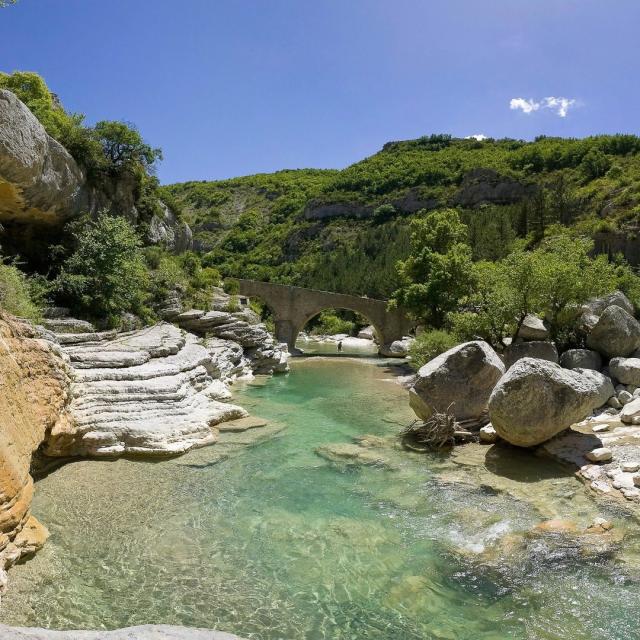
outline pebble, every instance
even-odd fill
[[[592,530],[601,530],[608,531],[612,529],[614,525],[609,521],[602,517],[596,517],[591,524],[587,527],[587,531]]]
[[[587,459],[593,462],[606,462],[610,461],[613,457],[611,449],[604,447],[599,447],[587,453],[586,456]]]
[[[612,396],[607,402],[608,405],[612,408],[618,410],[622,408],[622,404],[619,399],[615,396]]]
[[[608,431],[610,427],[610,425],[606,423],[602,424],[600,424],[593,427],[592,430],[593,433],[599,433]]]
[[[632,461],[630,462],[623,462],[621,465],[621,469],[623,472],[632,473],[636,472],[636,471],[640,470],[640,462],[636,461]]]

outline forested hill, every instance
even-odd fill
[[[290,170],[214,182],[190,182],[161,187],[166,198],[174,197],[195,231],[196,247],[204,256],[204,262],[220,269],[223,275],[262,279],[372,296],[388,296],[396,286],[395,262],[407,256],[409,241],[408,221],[428,210],[449,207],[458,209],[469,229],[469,241],[476,259],[498,259],[507,254],[517,238],[525,238],[532,245],[559,223],[572,228],[577,233],[593,236],[600,250],[623,251],[632,262],[639,262],[635,240],[640,224],[640,138],[630,135],[608,135],[581,139],[539,138],[534,141],[455,139],[446,135],[434,135],[414,140],[388,143],[376,154],[342,170]]]

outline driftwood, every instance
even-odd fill
[[[440,449],[454,445],[457,433],[459,435],[460,429],[451,410],[452,404],[443,412],[436,412],[426,421],[422,421],[416,420],[412,423],[403,429],[400,435],[405,440],[414,442],[427,448],[436,449]]]

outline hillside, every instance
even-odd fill
[[[220,269],[223,275],[256,278],[372,296],[387,296],[395,288],[395,262],[407,255],[409,220],[423,211],[446,207],[457,207],[468,227],[475,258],[502,258],[518,236],[534,244],[552,224],[562,224],[595,238],[599,251],[622,251],[633,264],[640,261],[635,242],[640,212],[640,138],[630,135],[610,135],[579,139],[539,138],[534,141],[454,139],[446,135],[434,135],[413,140],[389,143],[372,156],[341,170],[291,170],[214,182],[189,182],[161,187],[164,198],[176,200],[194,231],[195,248],[204,255],[204,262]]]

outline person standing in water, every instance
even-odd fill
[[[342,340],[340,340],[337,345],[337,349],[339,353],[342,352]]]

